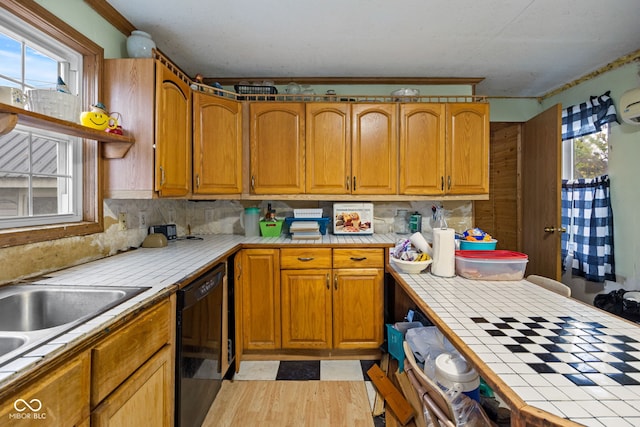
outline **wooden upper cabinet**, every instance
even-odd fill
[[[242,190],[242,104],[237,101],[214,96],[199,92],[193,92],[193,127],[194,131],[193,140],[193,163],[194,173],[193,194],[240,194]]]
[[[306,119],[305,123],[306,131],[306,192],[316,194],[349,194],[351,187],[351,126],[350,105],[345,103],[307,103],[306,108]]]
[[[447,175],[445,185],[447,194],[483,194],[489,192],[489,103],[449,103],[447,107],[447,128],[446,163]]]
[[[181,79],[165,65],[159,62],[156,65],[156,167],[155,188],[161,196],[185,196],[191,191],[191,147],[192,143],[191,134],[191,92],[189,84]]]
[[[188,195],[191,188],[191,95],[187,77],[171,70],[159,60],[148,58],[125,58],[104,60],[104,102],[111,112],[119,112],[125,133],[134,137],[135,143],[123,159],[108,159],[104,161],[104,198],[136,199],[162,196],[177,197]]]
[[[304,172],[305,168],[304,157],[304,125],[305,103],[277,102],[255,102],[250,104],[250,193],[255,194],[297,194],[304,193]]]
[[[398,150],[397,118],[397,105],[389,103],[369,104],[352,104],[352,141],[351,145],[352,159],[352,194],[396,194],[397,190]]]
[[[439,103],[400,104],[400,193],[410,195],[433,194],[444,194],[445,161],[445,104]]]

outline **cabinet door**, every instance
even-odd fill
[[[282,302],[282,349],[330,349],[332,344],[332,312],[331,269],[312,269],[308,270],[281,270]]]
[[[350,194],[351,180],[351,128],[350,105],[340,103],[307,103],[306,108],[306,144],[305,148],[306,158],[306,192],[316,194]]]
[[[104,159],[104,197],[126,199],[149,198],[154,197],[155,147],[155,61],[150,58],[126,58],[104,60],[104,103],[113,111],[119,112],[122,116],[122,126],[136,141],[123,159]]]
[[[182,80],[165,65],[160,62],[156,62],[156,167],[155,188],[161,197],[170,196],[184,196],[189,193],[191,186],[191,125],[191,91],[188,83]]]
[[[242,342],[244,350],[276,349],[281,347],[281,329],[279,251],[275,249],[247,249],[242,251],[241,293],[242,297],[242,318],[241,322],[243,334]]]
[[[144,364],[93,411],[91,417],[91,425],[96,427],[117,426],[164,426],[168,427],[174,425],[173,396],[175,391],[173,383],[172,346],[166,345]]]
[[[336,269],[334,273],[333,306],[333,325],[334,349],[374,349],[379,347],[383,341],[383,269]]]
[[[193,124],[194,134],[193,139],[194,157],[194,194],[240,194],[242,190],[242,106],[239,102],[209,95],[196,91],[193,96]]]
[[[399,163],[400,175],[400,193],[414,195],[437,195],[444,194],[445,166],[445,104],[417,103],[413,104],[400,104],[400,159]]]
[[[48,372],[39,379],[23,388],[19,389],[16,393],[0,403],[0,417],[2,426],[24,426],[53,425],[80,426],[89,416],[89,401],[90,361],[88,351],[68,361],[63,365]]]
[[[251,194],[298,194],[304,192],[304,115],[305,107],[303,103],[282,103],[256,102],[250,104],[250,180]]]
[[[395,194],[397,190],[398,137],[397,132],[397,104],[353,104],[352,112],[352,194]]]
[[[447,105],[447,147],[446,158],[447,165],[446,190],[447,194],[483,194],[489,192],[489,105],[485,103],[452,103]]]

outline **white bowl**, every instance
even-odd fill
[[[391,257],[390,259],[395,269],[402,273],[417,274],[421,272],[427,268],[432,262],[432,260],[422,261],[407,261],[398,259]]]

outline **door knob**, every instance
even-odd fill
[[[567,231],[564,227],[560,227],[556,229],[556,228],[552,226],[553,227],[546,227],[545,226],[544,231],[548,233],[553,233],[556,231],[563,233]]]

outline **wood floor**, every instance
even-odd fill
[[[224,381],[220,391],[204,422],[203,427],[235,426],[288,427],[331,427],[335,426],[370,427],[374,425],[366,389],[363,381]]]

